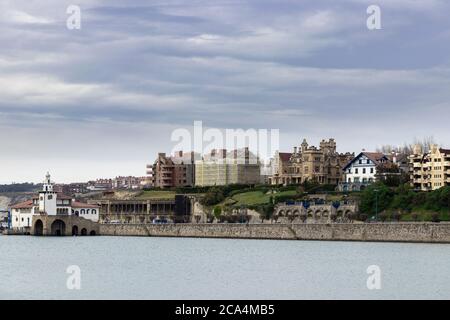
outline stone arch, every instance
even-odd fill
[[[284,210],[280,210],[278,214],[280,216],[284,216],[285,213]]]
[[[348,216],[352,215],[353,212],[349,209],[348,208],[345,212],[345,217],[350,217]]]
[[[54,236],[64,236],[66,227],[65,222],[59,219],[56,219],[51,225],[51,235]]]
[[[75,224],[72,228],[72,236],[78,236],[79,232],[78,230],[78,226],[76,225]]]
[[[328,218],[329,216],[329,211],[325,209],[322,213],[322,215],[324,218]]]
[[[307,215],[307,216],[312,218],[313,216],[314,218],[313,210],[308,210]]]
[[[316,218],[320,218],[321,216],[321,210],[319,209],[318,208],[315,212],[315,214]]]
[[[86,236],[87,234],[87,229],[86,228],[82,228],[81,230],[81,234],[82,236]]]
[[[97,233],[93,230],[88,234],[91,236],[95,236],[96,234]]]
[[[34,235],[37,236],[42,236],[43,234],[43,224],[42,220],[38,219],[35,223],[34,228]]]
[[[300,215],[300,211],[297,209],[293,211],[293,213],[295,216],[299,216]]]
[[[337,211],[337,216],[338,218],[342,218],[343,216],[343,212],[344,211],[341,210]]]

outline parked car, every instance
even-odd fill
[[[155,224],[166,224],[169,222],[166,219],[156,218],[154,219],[153,219],[152,223]]]

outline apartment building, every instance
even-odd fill
[[[217,149],[212,150],[210,154],[204,156],[204,159],[195,161],[195,186],[214,186],[234,184],[257,184],[261,182],[261,165],[258,158],[250,152],[248,148],[243,149],[239,149],[228,152],[224,149],[216,150]]]
[[[430,151],[425,154],[420,146],[418,145],[414,147],[414,153],[409,157],[410,163],[411,184],[416,190],[425,191],[432,191],[446,186],[450,186],[450,149],[446,149],[440,148],[436,145],[431,146]]]
[[[164,153],[159,153],[158,157],[152,165],[147,165],[148,182],[154,187],[163,188],[181,187],[190,186],[194,186],[195,172],[195,165],[194,167],[195,160],[200,157],[193,152],[183,153],[182,151],[178,151],[172,156],[168,156]]]
[[[276,185],[281,185],[300,184],[306,181],[315,182],[322,184],[337,184],[342,181],[343,177],[342,169],[355,155],[351,153],[338,153],[336,143],[334,139],[322,140],[318,148],[314,146],[309,146],[305,138],[300,147],[294,147],[293,153],[277,153],[274,160],[273,174],[269,179],[269,184]]]

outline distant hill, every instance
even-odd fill
[[[28,200],[29,199],[34,195],[34,192],[3,192],[1,193],[0,194],[0,210],[7,210],[10,205]]]
[[[0,184],[0,193],[11,192],[34,192],[38,190],[43,186],[39,184],[27,183],[18,183],[16,184]]]

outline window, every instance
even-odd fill
[[[48,200],[52,200],[53,196],[52,198],[52,195],[48,195]]]
[[[366,162],[368,164],[370,164],[370,160],[368,158]]]
[[[363,168],[363,174],[366,174],[366,168]]]
[[[371,174],[375,173],[374,172],[374,168],[371,168],[370,171]]]
[[[358,174],[359,173],[359,169],[357,167],[355,170],[355,174]]]
[[[360,159],[359,162],[359,164],[362,164],[362,159]]]

